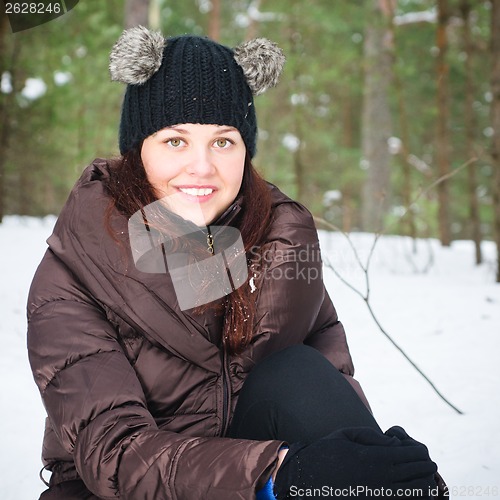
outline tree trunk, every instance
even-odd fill
[[[302,152],[304,145],[302,123],[304,119],[304,115],[300,105],[292,106],[291,116],[293,129],[293,133],[298,141],[297,147],[291,150],[293,157],[293,163],[296,191],[295,198],[300,202],[305,203],[306,191],[305,173],[304,162],[302,156]],[[301,94],[300,76],[302,73],[302,68],[299,61],[299,56],[303,49],[301,45],[300,38],[296,36],[300,19],[300,13],[299,4],[295,4],[293,10],[290,15],[290,24],[288,28],[288,32],[290,47],[290,59],[296,63],[291,66],[291,78],[292,80],[291,93]]]
[[[149,0],[126,0],[125,4],[125,8],[124,25],[126,29],[139,25],[149,27]]]
[[[11,138],[16,137],[20,132],[19,115],[21,112],[16,102],[16,96],[19,95],[24,87],[28,74],[27,70],[20,62],[22,57],[21,52],[26,48],[20,44],[20,37],[14,37],[11,56],[9,64],[9,70],[11,74],[12,93],[8,94],[7,107],[7,113],[8,119],[6,145],[7,154],[9,157],[9,151],[13,151],[14,155],[19,154],[19,150],[16,146],[15,141],[11,143]],[[33,175],[32,166],[23,161],[16,164],[15,173],[16,175],[15,182],[9,183],[8,188],[10,192],[8,203],[11,203],[13,212],[21,215],[28,214],[32,203],[32,198],[26,194],[32,193],[28,184],[24,184],[23,180]]]
[[[303,137],[301,122],[301,117],[296,107],[294,110],[295,134],[299,141],[299,145],[293,154],[293,160],[297,191],[296,192],[297,201],[304,203],[306,203],[306,184],[304,163],[302,159]]]
[[[220,41],[221,11],[221,0],[211,0],[212,7],[210,13],[209,22],[208,37],[216,41]]]
[[[149,28],[156,31],[161,29],[161,11],[160,0],[150,0],[149,13]]]
[[[449,69],[446,60],[448,45],[446,28],[448,21],[448,0],[438,0],[437,4],[438,8],[437,45],[438,50],[437,63],[437,105],[438,109],[436,143],[436,158],[438,170],[438,178],[449,174],[450,168],[450,148],[449,125],[449,107],[448,103],[449,87],[448,83]],[[449,180],[445,179],[437,184],[438,202],[438,224],[440,240],[443,246],[449,246],[451,242],[449,215]]]
[[[7,209],[6,174],[6,165],[9,152],[10,140],[13,134],[13,128],[17,108],[15,98],[16,92],[20,91],[22,87],[18,62],[21,46],[19,37],[13,36],[11,45],[7,43],[7,39],[10,35],[10,27],[6,14],[0,17],[0,77],[5,71],[9,71],[11,78],[11,93],[4,93],[0,92],[0,114],[1,118],[0,133],[0,223],[1,223]]]
[[[402,196],[403,205],[406,210],[405,217],[403,221],[404,227],[404,233],[409,236],[415,241],[417,234],[415,218],[415,214],[412,205],[413,200],[412,197],[413,192],[412,187],[412,167],[409,160],[410,151],[409,146],[410,138],[408,120],[406,109],[406,102],[403,95],[403,87],[399,76],[395,76],[395,84],[397,95],[399,114],[401,135],[400,139],[402,144],[400,155],[401,155],[401,160],[403,177]]]
[[[7,152],[8,135],[9,127],[9,118],[7,110],[7,105],[8,95],[3,93],[0,90],[0,115],[2,118],[0,124],[0,223],[2,222],[5,210],[5,164]],[[7,69],[7,45],[6,40],[10,28],[7,16],[3,12],[0,16],[0,78]]]
[[[494,169],[493,186],[494,222],[494,233],[497,249],[497,272],[496,281],[500,283],[500,0],[492,0],[491,21],[491,62],[492,66],[491,75],[491,89],[492,93],[491,114],[491,124],[493,129],[492,152],[493,165]]]
[[[466,55],[465,64],[465,89],[464,112],[466,143],[466,157],[470,162],[475,156],[474,148],[476,124],[473,105],[474,101],[474,91],[472,59],[473,55],[470,24],[470,18],[471,6],[469,0],[462,0],[461,5],[463,24],[464,50]],[[475,245],[475,258],[476,264],[482,263],[481,242],[481,233],[479,207],[477,192],[477,182],[476,177],[477,161],[472,161],[468,167],[468,181],[467,185],[469,209],[469,234]]]
[[[246,31],[245,40],[246,41],[250,40],[257,37],[258,25],[257,19],[251,14],[251,10],[260,10],[261,0],[252,0],[248,7],[248,11],[249,23]]]
[[[363,113],[362,118],[362,149],[363,161],[368,171],[363,193],[362,224],[364,231],[381,231],[384,217],[388,211],[390,190],[390,163],[391,159],[388,147],[388,141],[392,133],[392,123],[389,102],[389,95],[393,72],[393,38],[392,21],[394,9],[394,3],[390,0],[372,0],[370,20],[365,31],[364,52],[365,71]]]
[[[352,149],[354,146],[354,141],[353,137],[354,133],[352,116],[353,112],[352,105],[352,99],[350,93],[350,89],[347,89],[342,99],[342,146],[348,150]],[[342,230],[346,233],[351,232],[353,224],[353,188],[351,180],[344,183],[342,191]],[[348,166],[347,168],[352,168],[352,166]]]

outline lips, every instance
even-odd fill
[[[207,196],[213,193],[215,189],[211,188],[177,188],[183,193],[192,196]]]
[[[209,186],[205,185],[203,186],[177,186],[176,189],[178,190],[182,197],[189,201],[196,202],[205,202],[209,200],[214,196],[218,189],[214,186]]]

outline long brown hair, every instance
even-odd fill
[[[248,281],[252,277],[251,268],[259,258],[259,249],[264,242],[272,220],[271,199],[269,187],[253,166],[250,156],[246,154],[243,178],[238,198],[241,199],[242,209],[236,224],[242,238],[247,256],[247,262],[249,270],[247,282],[225,297],[221,303],[217,302],[197,307],[193,312],[200,314],[211,309],[217,314],[224,314],[223,344],[229,353],[239,355],[251,341],[255,319],[256,305]],[[141,158],[140,146],[126,153],[121,157],[111,162],[110,176],[107,185],[111,198],[110,210],[108,210],[108,229],[112,232],[111,215],[114,208],[127,217],[131,217],[134,213],[157,200],[153,187],[148,180]]]

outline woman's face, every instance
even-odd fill
[[[246,148],[239,131],[233,127],[213,125],[191,124],[180,124],[162,129],[144,140],[141,151],[141,156],[147,177],[153,187],[158,198],[162,200],[172,212],[201,226],[210,224],[229,207],[236,197],[240,189],[243,176]]]

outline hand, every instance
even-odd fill
[[[390,436],[394,436],[400,439],[403,445],[409,444],[414,440],[408,435],[404,429],[398,426],[394,426],[387,430],[385,434]],[[437,496],[432,498],[449,498],[449,489],[444,480],[437,471],[434,477],[437,485]]]
[[[310,444],[293,443],[277,473],[274,490],[279,500],[284,499],[292,487],[299,488],[317,488],[330,487],[336,489],[362,488],[357,490],[358,498],[362,498],[363,489],[388,489],[394,493],[398,489],[421,489],[425,497],[428,490],[436,485],[433,477],[437,469],[436,464],[431,461],[426,447],[408,436],[402,428],[392,428],[385,434],[368,427],[345,428],[335,432]]]

